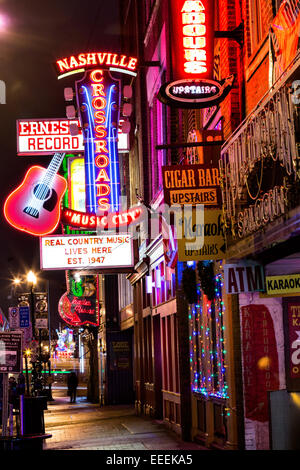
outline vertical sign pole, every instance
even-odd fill
[[[20,435],[22,436],[24,433],[24,395],[20,395]]]
[[[3,393],[2,412],[2,436],[7,436],[7,430],[8,410],[8,373],[3,373]]]
[[[49,400],[53,401],[52,393],[51,374],[51,321],[50,314],[51,316],[50,303],[50,291],[49,280],[47,280],[47,293],[48,313],[48,326],[49,346],[49,359],[48,363],[49,375]]]
[[[26,386],[27,396],[31,395],[30,394],[29,389],[29,381],[28,364],[28,358],[26,352],[25,353],[25,362],[26,378]]]
[[[9,404],[9,435],[12,436],[13,436],[13,404]]]

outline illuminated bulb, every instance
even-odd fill
[[[77,124],[75,123],[71,123],[69,127],[70,132],[71,136],[77,136],[79,133],[79,128]]]
[[[64,97],[66,101],[72,101],[74,96],[74,93],[72,88],[70,87],[66,87],[64,90]]]
[[[125,120],[121,123],[121,129],[122,133],[127,134],[130,132],[131,125],[129,121]]]
[[[129,85],[125,85],[123,89],[123,95],[125,99],[129,99],[132,98],[132,87]]]
[[[30,271],[27,275],[27,280],[29,283],[36,284],[37,280],[36,275],[32,272],[34,271]]]
[[[131,115],[132,111],[132,105],[129,103],[125,103],[123,106],[123,116],[129,117]]]
[[[66,115],[68,119],[74,119],[76,116],[76,111],[74,106],[72,105],[70,105],[66,107]]]

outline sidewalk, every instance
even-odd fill
[[[196,444],[184,442],[173,432],[168,430],[161,422],[147,418],[136,416],[134,407],[125,405],[99,407],[101,405],[88,403],[85,397],[79,397],[76,404],[71,404],[68,397],[54,397],[56,401],[48,402],[48,408],[44,413],[46,433],[52,434],[51,438],[46,440],[44,444],[44,450],[180,450],[208,450]]]

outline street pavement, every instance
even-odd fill
[[[67,396],[54,396],[54,402],[48,402],[48,409],[44,411],[45,432],[53,436],[44,441],[44,450],[126,450],[130,451],[139,450],[208,450],[192,442],[183,442],[173,431],[169,430],[159,421],[144,417],[136,416],[134,407],[125,405],[100,407],[100,405],[88,403],[85,397],[78,397],[75,404],[71,404]]]

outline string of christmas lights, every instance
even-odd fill
[[[217,274],[214,278],[215,282],[215,298],[211,301],[201,292],[200,284],[197,289],[198,299],[198,303],[190,306],[189,318],[190,322],[190,356],[191,386],[193,391],[198,392],[208,397],[228,398],[226,378],[226,351],[224,335],[225,328],[223,320],[223,316],[225,309],[222,297],[223,278],[221,274]]]

